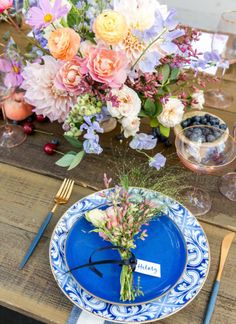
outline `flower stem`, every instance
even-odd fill
[[[149,160],[151,157],[146,153],[142,151],[137,149],[136,151],[139,153],[140,153],[146,156],[146,158],[147,156]]]
[[[163,35],[167,32],[167,28],[164,28],[158,35],[144,50],[132,66],[131,69],[132,71],[136,65],[146,53],[151,46],[159,39],[160,39],[162,35]]]

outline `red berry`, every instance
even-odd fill
[[[45,153],[49,155],[53,155],[55,152],[55,150],[57,147],[58,146],[52,143],[48,143],[44,145],[43,149]]]
[[[30,135],[34,132],[35,127],[32,123],[28,122],[25,122],[23,125],[23,129],[25,134]]]
[[[42,115],[36,115],[36,121],[38,122],[42,122],[46,121],[46,117],[45,117]]]

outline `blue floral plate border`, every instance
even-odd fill
[[[179,227],[186,241],[188,254],[188,258],[186,268],[182,277],[173,289],[163,296],[151,302],[136,306],[125,306],[110,304],[96,298],[90,295],[82,289],[74,278],[70,273],[65,274],[68,269],[65,258],[65,245],[67,236],[69,231],[78,218],[82,217],[86,211],[96,208],[106,203],[106,199],[97,192],[80,200],[67,210],[58,222],[52,234],[49,251],[49,256],[52,273],[59,286],[65,295],[77,306],[95,315],[107,320],[116,322],[143,323],[161,319],[170,316],[183,308],[194,299],[200,291],[208,275],[210,263],[210,254],[208,240],[202,228],[195,217],[182,205],[176,201],[160,193],[151,190],[140,188],[129,188],[132,194],[145,196],[148,200],[156,200],[160,203],[165,204],[165,214],[173,220]]]

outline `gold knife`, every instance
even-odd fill
[[[211,320],[212,314],[213,314],[216,301],[220,285],[220,282],[223,270],[227,257],[230,248],[234,238],[235,234],[235,233],[230,232],[232,233],[227,234],[224,238],[221,245],[221,253],[220,262],[216,279],[213,287],[211,296],[209,301],[207,310],[205,315],[204,324],[209,324]]]

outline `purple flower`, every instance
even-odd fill
[[[19,62],[9,60],[4,58],[0,58],[0,72],[6,73],[5,74],[4,81],[4,85],[8,88],[14,88],[18,87],[22,84],[23,80],[23,78],[21,74],[22,68],[21,63]]]
[[[129,144],[129,145],[132,149],[139,150],[149,150],[153,149],[156,145],[157,143],[157,139],[152,136],[153,135],[148,135],[144,133],[138,133],[140,134],[136,134],[135,136]]]
[[[95,134],[94,134],[93,138],[92,136],[88,139],[87,139],[83,142],[83,146],[84,150],[87,154],[98,154],[98,155],[102,153],[103,149],[102,148],[99,144],[99,136]]]
[[[154,39],[165,28],[170,31],[174,30],[177,26],[177,22],[175,18],[176,14],[176,10],[175,9],[171,9],[168,13],[166,18],[164,20],[164,18],[159,10],[158,9],[155,13],[155,22],[151,28],[142,32],[138,30],[132,30],[132,33],[137,37],[142,40],[147,41]]]
[[[84,119],[85,123],[82,124],[80,128],[81,131],[87,130],[85,131],[89,132],[94,132],[103,133],[103,129],[102,129],[97,121],[91,121],[91,117],[87,116],[85,116]]]
[[[165,36],[165,37],[162,44],[160,45],[161,49],[165,51],[167,55],[168,54],[173,54],[177,52],[178,50],[178,46],[172,41],[184,35],[185,33],[183,29],[176,29],[176,30],[168,32]]]
[[[45,39],[41,30],[36,30],[38,29],[34,30],[34,36],[37,41],[38,41],[41,46],[41,47],[46,48],[48,43],[47,39],[46,38]]]
[[[85,140],[83,143],[83,147],[85,152],[89,154],[101,154],[103,150],[99,144],[99,137],[96,133],[96,132],[101,133],[103,133],[103,129],[102,129],[97,121],[92,121],[91,118],[92,117],[86,116],[84,118],[85,123],[82,124],[80,128],[81,131],[86,131],[86,133],[84,136]]]
[[[160,63],[159,59],[161,58],[161,57],[159,53],[155,51],[146,54],[144,58],[140,61],[139,66],[140,70],[144,73],[151,73],[155,72],[155,67],[159,65]]]
[[[52,5],[51,5],[49,0],[39,0],[39,2],[38,6],[31,7],[28,13],[27,23],[32,26],[36,29],[41,29],[42,27],[46,27],[52,23],[57,19],[67,14],[69,10],[69,9],[66,5],[62,7],[61,0],[55,0],[53,7]]]
[[[152,167],[156,168],[158,171],[163,167],[165,166],[166,160],[166,159],[162,154],[158,153],[154,156],[155,157],[150,158],[149,162],[149,166]]]
[[[216,50],[211,51],[213,52],[205,52],[204,55],[204,59],[206,63],[206,65],[210,63],[214,63],[217,67],[221,67],[221,68],[225,69],[229,68],[229,62],[227,61],[222,60],[218,51]]]

